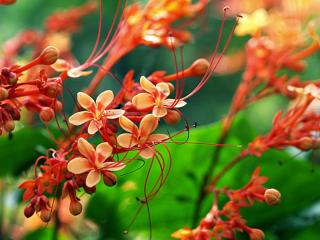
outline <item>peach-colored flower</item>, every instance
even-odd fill
[[[80,174],[88,172],[86,179],[86,184],[88,187],[92,187],[99,183],[101,174],[105,174],[105,172],[111,172],[120,170],[124,168],[125,164],[121,162],[109,161],[105,161],[111,157],[113,150],[109,143],[105,142],[100,144],[94,149],[92,145],[83,138],[79,138],[77,146],[78,146],[78,149],[82,156],[76,157],[69,162],[67,166],[68,171],[74,174]]]
[[[185,106],[186,102],[182,100],[176,99],[166,99],[170,94],[170,89],[168,84],[164,82],[161,82],[156,85],[152,83],[146,78],[143,75],[140,79],[140,84],[142,88],[147,92],[145,93],[140,93],[133,97],[132,102],[135,107],[139,110],[145,109],[152,108],[152,113],[154,116],[159,118],[167,115],[167,109],[175,108],[179,108]]]
[[[71,65],[70,63],[63,59],[59,59],[51,66],[55,71],[60,72],[66,72],[69,77],[73,78],[77,78],[87,76],[91,74],[93,72],[91,71],[85,71],[83,70],[87,68],[85,66],[81,65],[77,67]]]
[[[320,88],[313,84],[309,84],[303,88],[296,87],[292,86],[288,86],[288,90],[304,96],[308,95],[311,96],[316,99],[320,100]]]
[[[117,139],[119,145],[125,148],[131,148],[136,146],[141,149],[138,154],[144,158],[150,158],[154,156],[155,151],[154,147],[155,143],[159,143],[168,138],[168,136],[164,134],[150,134],[158,127],[158,119],[151,114],[147,114],[149,115],[144,116],[140,123],[139,129],[131,120],[124,116],[119,117],[119,123],[121,127],[129,133],[124,133],[119,135]]]
[[[114,98],[113,92],[109,90],[106,90],[97,97],[96,102],[88,95],[80,91],[77,95],[77,99],[81,107],[87,110],[85,111],[78,112],[69,117],[69,122],[74,125],[81,125],[89,121],[90,123],[88,129],[88,134],[95,134],[103,125],[103,118],[112,119],[116,119],[123,115],[125,111],[120,109],[108,109],[108,105],[110,105]]]

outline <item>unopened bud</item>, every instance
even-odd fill
[[[54,64],[57,60],[59,56],[59,51],[56,47],[50,46],[48,46],[42,51],[39,57],[40,57],[41,64],[48,65]]]
[[[71,201],[69,206],[69,210],[71,214],[75,216],[80,214],[82,211],[82,206],[80,202],[76,201]]]
[[[210,65],[208,61],[205,59],[204,58],[200,58],[193,62],[190,68],[193,75],[196,76],[203,76],[207,71]]]
[[[42,93],[51,98],[55,98],[59,95],[61,94],[62,90],[61,84],[59,82],[55,81],[49,81],[51,82],[47,82],[45,86],[42,90]]]
[[[50,221],[51,217],[51,214],[49,210],[47,209],[42,209],[40,215],[40,219],[44,222],[46,223]]]
[[[163,118],[166,123],[172,125],[177,124],[180,120],[181,116],[180,115],[177,111],[173,110],[169,110],[168,108],[167,115],[163,117],[165,118]]]
[[[25,217],[29,218],[30,217],[34,214],[35,210],[33,206],[31,205],[29,205],[25,207],[24,212]]]
[[[103,180],[105,184],[105,185],[110,186],[110,187],[115,185],[117,181],[117,179],[116,175],[110,172],[109,172],[105,174],[104,173]]]
[[[4,124],[4,128],[6,132],[10,132],[14,130],[15,126],[14,121],[12,120],[7,120]]]
[[[57,112],[61,112],[62,108],[62,103],[59,101],[55,101],[53,107],[54,111]]]
[[[20,114],[19,110],[16,106],[12,104],[6,103],[7,104],[3,104],[2,106],[11,116],[13,120],[20,120],[21,115]]]
[[[312,149],[316,146],[315,145],[316,140],[309,137],[301,137],[303,138],[299,139],[299,142],[296,147],[304,151],[307,151]]]
[[[275,205],[279,203],[281,199],[281,194],[278,190],[271,188],[272,189],[267,189],[264,194],[265,200],[265,202],[269,205]]]
[[[0,101],[2,101],[8,98],[8,90],[2,87],[0,87]]]
[[[8,81],[10,85],[15,85],[18,81],[18,76],[14,73],[11,72],[9,76]]]
[[[90,187],[90,188],[85,185],[83,185],[83,189],[84,189],[86,193],[91,194],[95,193],[96,191],[96,186],[92,187]]]
[[[265,239],[265,235],[263,231],[259,229],[253,228],[249,234],[250,240],[263,240]]]
[[[48,122],[52,120],[54,117],[54,113],[53,109],[48,107],[43,107],[45,108],[42,108],[39,115],[41,120],[44,122]]]

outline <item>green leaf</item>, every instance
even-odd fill
[[[48,148],[53,146],[52,140],[48,137],[46,133],[39,129],[31,128],[23,128],[16,131],[14,131],[11,138],[4,136],[0,137],[0,147],[1,151],[0,158],[1,165],[0,172],[0,176],[11,175],[17,175],[31,166],[39,155],[39,150]]]

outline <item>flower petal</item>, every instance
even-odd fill
[[[88,133],[92,135],[96,133],[102,126],[102,124],[98,121],[92,120],[89,125],[88,128]]]
[[[146,109],[151,107],[155,105],[155,101],[151,94],[147,93],[142,93],[138,94],[132,98],[132,102],[134,106],[135,107],[139,110],[140,109]]]
[[[161,82],[157,84],[156,87],[157,89],[163,93],[165,97],[169,96],[170,94],[170,89],[168,84],[164,82]]]
[[[86,76],[90,75],[93,71],[82,71],[81,69],[77,68],[73,68],[69,70],[68,69],[67,75],[71,78],[78,78],[82,76]]]
[[[133,134],[129,133],[124,133],[122,134],[121,134],[117,137],[117,141],[120,146],[126,148],[130,148],[137,145],[138,142],[137,141]]]
[[[138,133],[138,128],[131,120],[124,116],[121,116],[119,119],[119,123],[122,128],[126,131],[131,133],[136,134]]]
[[[142,76],[141,76],[140,80],[140,84],[143,89],[147,92],[152,93],[156,92],[157,90],[154,84],[147,79],[146,77]]]
[[[69,70],[71,67],[70,62],[69,64],[66,60],[62,59],[57,59],[57,61],[53,64],[51,66],[55,71],[59,72],[63,72]]]
[[[153,109],[152,113],[155,117],[159,118],[163,117],[167,115],[167,109],[165,107],[161,106],[155,106]]]
[[[117,171],[121,170],[127,166],[124,163],[120,162],[105,162],[104,165],[103,170],[112,171]]]
[[[93,187],[99,183],[100,179],[100,173],[95,170],[91,170],[87,176],[86,180],[86,184],[89,188],[92,187]]]
[[[154,156],[155,152],[156,151],[151,149],[155,149],[153,147],[150,147],[140,150],[139,155],[144,158],[147,159],[152,158]]]
[[[86,122],[92,119],[93,118],[93,114],[87,111],[81,111],[79,112],[78,112],[69,117],[69,122],[74,125],[79,126],[77,125],[81,125]]]
[[[151,131],[152,132],[157,128],[158,124],[158,119],[154,116],[151,114],[147,114],[149,115],[144,116],[140,123],[140,127],[139,129],[140,133],[140,137],[145,138],[150,135]]]
[[[77,157],[68,162],[67,167],[68,171],[75,174],[80,174],[88,171],[92,169],[92,167],[88,159],[81,157]]]
[[[83,138],[79,138],[78,143],[77,142],[78,149],[81,154],[88,159],[93,160],[94,160],[95,156],[95,151],[92,145],[87,141]]]
[[[182,100],[172,99],[167,99],[163,101],[163,105],[168,108],[179,108],[185,106],[187,103],[186,102]]]
[[[116,119],[123,115],[125,112],[125,110],[119,109],[111,109],[109,110],[105,110],[105,115],[107,119]]]
[[[100,162],[102,162],[111,156],[113,149],[111,145],[107,142],[104,142],[100,144],[96,147],[97,160]]]
[[[88,95],[87,94],[82,92],[78,92],[77,97],[78,103],[79,101],[80,106],[87,110],[91,109],[91,108],[95,107],[95,103],[93,99]]]
[[[99,94],[99,95],[96,100],[97,109],[101,112],[106,109],[107,106],[113,101],[114,97],[114,95],[112,91],[111,90],[107,90]]]
[[[154,134],[150,135],[147,141],[149,143],[159,143],[163,142],[163,140],[169,139],[169,136],[165,134]]]

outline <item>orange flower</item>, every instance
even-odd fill
[[[76,67],[71,65],[70,63],[65,60],[61,59],[59,59],[51,66],[55,71],[60,72],[66,72],[68,77],[73,78],[75,78],[84,77],[89,75],[93,72],[91,71],[83,71],[89,66],[85,65],[81,65]]]
[[[174,108],[178,108],[182,107],[186,105],[186,101],[175,99],[167,99],[170,93],[170,89],[168,83],[161,82],[156,85],[152,83],[146,78],[143,75],[140,79],[140,86],[148,93],[141,93],[133,97],[132,102],[135,107],[139,110],[147,109],[152,107],[152,114],[156,117],[160,118],[167,115],[167,109]]]
[[[112,147],[106,142],[100,144],[94,149],[92,145],[83,138],[79,138],[77,146],[80,153],[81,153],[82,157],[77,157],[73,159],[68,163],[67,167],[70,172],[74,174],[81,174],[87,172],[89,172],[86,178],[86,184],[88,187],[92,187],[99,183],[100,179],[100,174],[107,174],[107,172],[111,172],[120,170],[124,168],[125,164],[120,162],[110,161],[105,161],[110,158],[112,154]]]
[[[296,93],[303,96],[310,96],[316,99],[320,100],[320,88],[313,84],[309,84],[303,88],[300,88],[292,86],[288,86],[288,90]]]
[[[74,125],[81,125],[89,121],[90,123],[88,129],[88,134],[95,134],[98,130],[102,128],[103,124],[103,118],[112,119],[116,119],[123,115],[125,111],[120,109],[107,109],[112,102],[114,98],[113,92],[109,90],[106,90],[97,97],[96,102],[88,95],[80,91],[77,95],[77,99],[81,107],[82,107],[88,111],[82,111],[76,113],[69,117],[69,122]]]
[[[139,129],[131,120],[124,116],[119,117],[119,123],[121,127],[129,133],[124,133],[119,135],[117,139],[119,145],[125,148],[131,148],[136,146],[142,148],[139,153],[140,156],[147,159],[153,157],[155,152],[154,145],[156,143],[158,143],[168,138],[168,136],[164,134],[150,134],[158,127],[158,119],[151,114],[147,114],[149,115],[144,116],[140,124]]]

